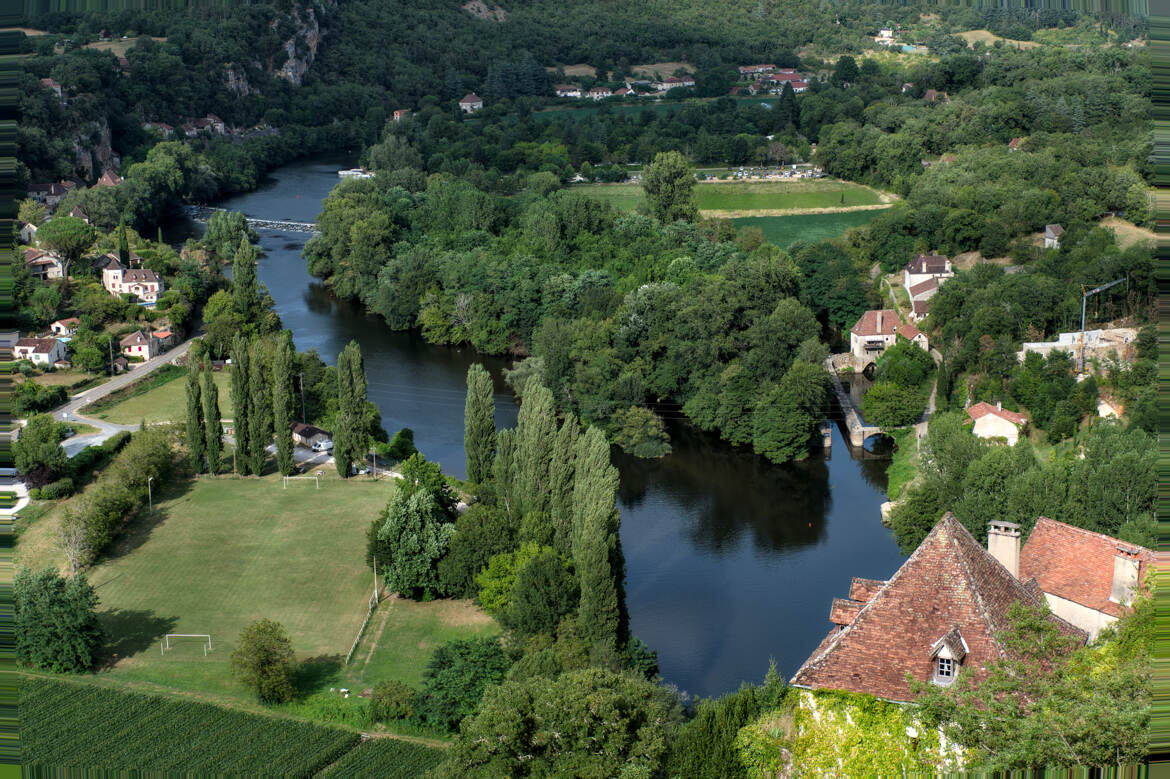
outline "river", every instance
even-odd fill
[[[762,678],[772,658],[785,678],[791,675],[829,630],[828,612],[833,597],[847,597],[852,576],[887,579],[904,560],[889,531],[881,525],[879,507],[884,498],[888,456],[868,451],[850,452],[847,439],[834,426],[831,458],[818,454],[803,463],[779,467],[676,420],[669,423],[674,453],[656,461],[638,460],[615,450],[614,460],[620,471],[621,536],[626,560],[626,590],[632,632],[657,651],[663,679],[694,695],[715,696]],[[394,332],[352,304],[335,299],[307,271],[301,253],[307,234],[262,230],[259,276],[273,297],[278,314],[300,350],[315,348],[329,364],[351,338],[361,345],[368,375],[370,399],[378,405],[388,432],[410,426],[420,450],[450,473],[465,476],[462,415],[466,369],[473,361],[484,362],[496,379],[496,423],[503,428],[515,424],[517,408],[502,378],[503,360],[479,356],[472,349],[431,346],[415,334]],[[338,181],[336,170],[353,165],[351,157],[302,161],[274,171],[256,191],[225,200],[221,205],[257,218],[314,222],[324,197]],[[171,237],[180,239],[192,226],[173,225]]]

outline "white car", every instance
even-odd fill
[[[325,441],[321,441],[315,442],[310,449],[315,452],[331,452],[333,448],[333,443],[330,439]]]

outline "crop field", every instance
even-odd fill
[[[21,681],[20,702],[22,760],[25,768],[62,768],[192,775],[266,775],[278,767],[280,775],[309,777],[339,759],[359,741],[358,733],[305,722],[235,711],[195,701],[147,695],[81,683],[39,678],[26,678]]]
[[[368,740],[349,752],[340,760],[321,773],[320,777],[342,777],[346,779],[411,779],[422,775],[443,761],[444,753],[440,750],[405,741],[387,738],[377,738]]]
[[[763,231],[765,239],[778,246],[786,248],[796,241],[813,242],[827,240],[838,237],[851,228],[867,224],[881,212],[868,210],[833,213],[739,218],[732,220],[737,227],[758,227]]]
[[[783,215],[772,213],[802,209],[825,209],[871,207],[880,207],[883,202],[881,194],[869,188],[847,182],[823,179],[791,181],[747,181],[699,183],[695,186],[695,196],[698,207],[704,214],[739,218],[752,216],[754,212],[763,212],[758,215]],[[639,184],[591,184],[577,186],[573,189],[593,198],[608,202],[620,211],[634,211],[645,199]],[[873,218],[871,212],[865,219]]]

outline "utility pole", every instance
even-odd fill
[[[112,354],[112,341],[113,337],[112,334],[108,336],[108,341],[110,364],[110,375],[112,376],[114,372],[114,366]]]
[[[152,495],[151,484],[153,480],[153,475],[148,478],[148,490],[149,512],[152,516],[153,512],[153,508]]]

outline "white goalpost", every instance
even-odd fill
[[[208,652],[213,650],[211,634],[166,634],[163,642],[160,642],[160,655],[165,655],[165,651],[172,648],[170,643],[172,638],[201,638],[207,640],[203,645],[203,651],[205,658]]]
[[[287,489],[288,481],[291,479],[310,479],[316,481],[316,488],[320,489],[319,476],[315,475],[305,475],[303,476],[283,476],[284,484],[284,489]]]

